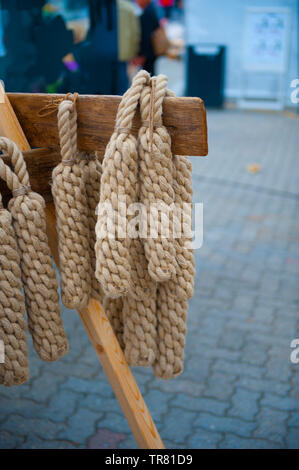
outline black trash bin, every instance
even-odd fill
[[[212,44],[198,44],[196,45],[191,45],[187,47],[187,77],[186,96],[198,96],[203,99],[206,106],[219,108],[223,106],[224,96],[224,78],[225,56],[225,46]]]

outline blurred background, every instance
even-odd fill
[[[136,368],[134,374],[167,448],[299,448],[299,361],[294,360],[294,340],[299,338],[299,213],[298,209],[299,189],[299,113],[298,25],[299,5],[298,0],[135,0],[56,0],[49,3],[39,0],[2,0],[0,14],[0,77],[5,83],[6,91],[35,92],[122,94],[139,68],[144,68],[153,74],[164,73],[169,77],[169,86],[177,95],[198,96],[204,100],[208,113],[209,157],[192,157],[194,202],[204,202],[204,244],[196,253],[196,269],[195,294],[189,305],[184,374],[168,383],[154,378],[151,370]],[[30,348],[31,379],[27,384],[12,390],[0,389],[0,448],[135,448],[136,444],[77,315],[64,309],[64,321],[70,342],[70,352],[56,364],[42,364]]]

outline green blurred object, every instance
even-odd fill
[[[58,93],[59,91],[59,89],[62,83],[62,79],[60,79],[55,82],[51,84],[46,85],[46,93]]]

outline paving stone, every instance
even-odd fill
[[[124,441],[120,442],[117,448],[120,449],[139,449],[135,440],[132,436],[128,436]],[[169,447],[169,445],[167,445],[167,440],[165,443],[167,449],[172,448],[174,447]]]
[[[295,413],[292,413],[290,419],[288,423],[289,426],[294,426],[299,428],[299,412]]]
[[[286,397],[279,397],[276,395],[267,392],[261,402],[262,407],[263,406],[267,406],[280,410],[288,411],[292,411],[299,410],[299,400],[297,399]]]
[[[33,435],[29,435],[25,442],[18,447],[20,449],[75,449],[79,447],[76,444],[61,440],[42,440],[38,438],[39,437]]]
[[[179,407],[194,412],[199,411],[210,412],[217,415],[223,415],[229,406],[229,402],[222,402],[218,400],[208,398],[196,397],[187,397],[182,394],[178,394],[171,402],[171,406]]]
[[[125,434],[130,435],[131,433],[129,426],[123,414],[121,413],[111,412],[107,412],[103,417],[99,416],[99,419],[97,419],[97,429],[109,429],[112,431]]]
[[[284,396],[288,393],[291,387],[288,383],[284,383],[278,382],[274,380],[261,379],[257,379],[250,377],[240,377],[236,383],[236,386],[240,386],[247,389],[259,392],[268,392],[273,393]]]
[[[15,432],[11,433],[2,429],[0,431],[0,449],[16,449],[20,448],[23,443],[25,439],[24,436],[19,436],[14,433]]]
[[[217,417],[211,414],[205,413],[200,413],[199,417],[197,417],[194,423],[194,426],[198,426],[210,431],[221,432],[230,432],[246,437],[251,437],[251,434],[255,427],[255,422],[249,422],[233,417]]]
[[[214,372],[209,377],[207,386],[205,387],[204,394],[205,396],[214,398],[221,401],[228,401],[233,393],[234,389],[234,383],[236,380],[236,376],[231,374],[218,372]]]
[[[260,439],[245,439],[241,437],[231,434],[227,434],[224,440],[219,447],[222,449],[274,449],[281,448],[277,444]]]
[[[268,439],[268,440],[276,442],[283,448],[285,444],[284,441],[284,437],[286,434],[286,427],[287,413],[270,408],[266,407],[263,407],[257,417],[257,422],[258,426],[254,433],[254,437],[259,438],[259,437]]]
[[[25,392],[21,395],[37,402],[41,402],[45,403],[53,397],[58,391],[59,385],[62,383],[63,379],[62,377],[58,377],[54,378],[53,374],[47,371],[43,371],[39,376],[33,380],[29,391],[23,391]]]
[[[165,420],[163,425],[160,430],[162,436],[178,444],[184,444],[191,433],[192,429],[192,425],[195,419],[196,415],[192,412],[178,408],[172,407]]]
[[[222,438],[222,434],[215,432],[209,432],[209,431],[198,428],[195,429],[195,430],[189,438],[187,442],[188,446],[188,448],[193,449],[214,449],[218,447],[218,445]]]
[[[96,413],[91,411],[86,408],[81,407],[69,418],[68,422],[68,426],[62,431],[57,434],[58,438],[65,440],[78,444],[86,445],[87,441],[95,432],[96,420],[100,419],[103,415],[103,413]]]
[[[0,421],[4,421],[8,419],[11,414],[17,414],[23,416],[24,418],[39,417],[43,415],[44,409],[44,405],[40,403],[37,403],[31,400],[11,397],[11,399],[1,397],[0,402]]]
[[[129,444],[129,440],[125,434],[117,433],[108,429],[98,429],[94,435],[89,438],[87,445],[87,449],[117,449],[121,443],[125,441],[127,446]]]
[[[72,416],[76,408],[80,401],[80,396],[68,390],[61,389],[58,393],[56,393],[50,401],[43,414],[43,415],[49,419],[56,422],[63,422],[68,418]]]
[[[227,372],[242,377],[242,376],[247,377],[261,378],[265,371],[263,367],[258,367],[243,363],[239,362],[235,362],[225,361],[220,359],[216,361],[213,365],[213,369],[216,371]]]
[[[229,415],[241,418],[250,421],[254,420],[254,418],[257,413],[259,408],[258,405],[258,400],[262,395],[259,393],[240,388],[236,388],[236,391],[232,398],[232,402],[233,406],[228,413]]]
[[[69,377],[66,382],[62,384],[61,388],[73,391],[77,393],[90,393],[99,394],[109,397],[113,396],[113,392],[110,385],[108,383],[97,380],[89,380],[83,379],[76,377]]]
[[[286,436],[286,440],[287,448],[290,449],[299,449],[299,432],[298,428],[289,428],[287,433]]]
[[[35,436],[39,437],[43,439],[53,439],[57,436],[59,432],[63,430],[65,426],[61,423],[55,423],[46,418],[42,419],[31,418],[25,417],[18,415],[10,415],[6,422],[1,425],[2,429],[11,433],[18,432],[18,435],[27,436]]]
[[[160,390],[150,389],[146,396],[146,403],[148,407],[152,417],[155,422],[160,422],[163,415],[168,414],[172,397],[174,397],[174,394],[167,393],[161,394]],[[190,397],[188,397],[188,400],[193,399]]]
[[[110,411],[121,412],[121,409],[116,397],[113,397],[109,398],[94,394],[89,394],[80,399],[80,407],[83,406],[96,413],[99,411],[100,413]]]

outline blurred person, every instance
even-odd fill
[[[169,20],[171,13],[172,7],[174,6],[175,2],[175,0],[159,0],[159,4],[164,10],[164,14],[166,19]]]
[[[3,11],[3,23],[4,43],[6,55],[2,59],[0,64],[1,78],[5,80],[6,87],[9,91],[22,92],[46,92],[48,85],[56,81],[63,69],[62,58],[71,50],[73,43],[72,32],[67,30],[64,20],[55,7],[45,6],[46,0],[33,0],[21,1],[1,0],[1,7]]]
[[[131,1],[127,0],[117,0],[118,18],[118,55],[120,62],[127,64],[131,60],[137,57],[139,51],[141,38],[141,27],[139,18],[135,13],[135,11]]]
[[[73,52],[73,56],[66,64],[61,92],[75,88],[79,93],[95,94],[122,95],[129,86],[127,67],[128,62],[138,54],[140,41],[140,25],[133,6],[129,0],[89,0],[89,7],[90,27],[85,40],[81,43],[79,37]]]
[[[142,65],[143,69],[147,71],[152,75],[155,75],[155,62],[157,58],[157,55],[154,48],[152,38],[154,32],[160,29],[159,20],[155,5],[149,0],[135,0],[136,4],[143,10],[140,17],[141,31],[141,40],[139,54],[139,65]]]

